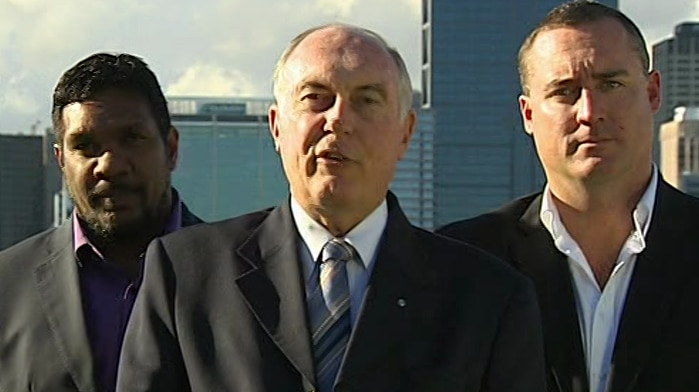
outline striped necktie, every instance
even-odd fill
[[[307,299],[311,323],[317,384],[319,392],[332,392],[334,384],[351,332],[350,308],[350,295],[346,267],[346,263],[356,258],[356,251],[352,246],[341,239],[331,239],[324,246],[315,269],[318,273],[313,276],[318,278],[310,286],[307,293]]]

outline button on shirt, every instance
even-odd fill
[[[650,182],[633,213],[634,228],[621,250],[610,277],[603,290],[601,290],[581,249],[565,228],[554,203],[548,184],[545,189],[540,212],[541,221],[551,235],[558,250],[567,256],[567,260],[573,279],[576,297],[576,305],[591,392],[605,392],[609,390],[611,362],[619,324],[632,274],[636,263],[637,255],[645,249],[645,236],[649,227],[655,199],[658,180],[655,166]]]
[[[133,282],[125,269],[104,259],[100,251],[91,244],[81,226],[81,222],[73,211],[73,228],[75,253],[79,267],[79,278],[85,323],[93,357],[96,383],[100,392],[110,392],[115,390],[117,367],[125,330],[134,302],[141,278]],[[175,200],[172,213],[164,234],[180,229],[182,208],[179,200]],[[143,254],[138,262],[142,271]]]
[[[354,325],[360,313],[364,296],[374,264],[376,251],[387,221],[388,212],[385,199],[373,212],[357,225],[343,238],[356,249],[361,258],[361,262],[351,262],[347,264],[347,271],[350,294],[350,314],[352,325]],[[302,267],[302,271],[307,287],[312,277],[313,269],[325,243],[334,237],[327,229],[311,218],[308,213],[291,197],[291,209],[296,227],[301,237],[298,247],[298,252]]]

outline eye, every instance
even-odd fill
[[[364,103],[369,104],[374,104],[379,103],[379,100],[372,96],[367,96],[369,95],[361,97],[361,101]]]
[[[573,104],[580,96],[582,88],[578,86],[560,86],[547,93],[546,97],[565,104]]]
[[[599,88],[603,91],[608,91],[616,89],[622,86],[623,86],[623,84],[617,81],[613,80],[604,80]]]
[[[303,95],[300,100],[304,105],[314,111],[321,111],[326,109],[330,107],[334,102],[334,96],[326,93],[310,92]]]
[[[100,147],[95,143],[89,140],[77,140],[69,144],[70,150],[78,152],[81,155],[87,157],[92,157],[98,155]]]

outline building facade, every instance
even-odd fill
[[[524,132],[516,98],[521,91],[517,69],[517,55],[520,45],[528,34],[550,9],[563,2],[554,0],[521,1],[501,0],[477,1],[449,0],[422,0],[422,76],[423,106],[432,112],[434,119],[434,220],[438,227],[454,220],[475,216],[494,208],[515,197],[541,189],[544,183],[544,177],[531,140]],[[601,3],[614,7],[618,7],[617,0],[608,0]]]
[[[686,22],[675,26],[674,35],[653,45],[652,54],[653,67],[660,71],[662,84],[661,100],[662,104],[655,118],[655,129],[659,132],[661,124],[673,121],[674,109],[678,107],[695,106],[699,105],[699,22]]]
[[[268,123],[267,110],[272,102],[271,98],[172,97],[168,99],[173,124],[180,132],[180,146],[178,167],[173,174],[173,183],[189,207],[204,220],[215,221],[280,204],[288,197],[289,187],[283,172],[281,161],[275,150]],[[429,229],[434,228],[432,186],[433,156],[432,149],[433,123],[429,112],[418,109],[418,123],[408,151],[398,166],[391,188],[398,197],[402,207],[412,223]],[[415,105],[419,106],[420,98],[416,94]]]
[[[694,196],[699,197],[699,107],[676,107],[673,119],[661,125],[660,130],[660,170],[665,180],[672,185]]]
[[[267,109],[271,103],[271,99],[252,99],[189,97],[170,97],[169,103],[173,125],[178,129],[180,134],[178,167],[173,173],[173,183],[189,207],[204,220],[211,221],[224,219],[279,204],[288,196],[288,186],[269,131],[267,116]]]
[[[53,142],[48,132],[43,135],[0,135],[0,194],[0,249],[4,249],[25,238],[51,227],[53,223],[53,194],[60,192],[60,173],[54,161],[51,147]]]

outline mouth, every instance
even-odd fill
[[[132,187],[124,186],[111,186],[107,187],[96,188],[89,194],[88,199],[91,205],[95,206],[100,205],[105,208],[110,209],[120,209],[128,206],[132,200],[138,198],[138,191]]]
[[[349,160],[347,157],[337,150],[324,150],[316,155],[316,159],[332,162],[339,163]]]

